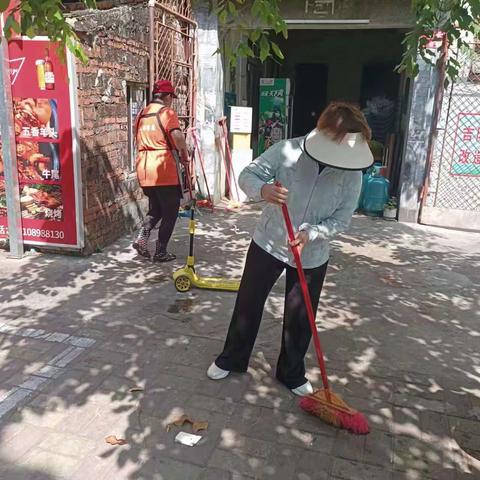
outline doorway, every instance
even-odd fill
[[[396,62],[377,62],[363,65],[361,83],[361,89],[360,102],[362,108],[366,107],[367,102],[373,98],[378,97],[386,97],[390,99],[396,99],[398,96],[401,77],[396,71]]]
[[[292,137],[305,135],[314,128],[320,114],[326,106],[327,100],[328,72],[328,66],[324,64],[307,63],[309,64],[297,64],[295,68],[295,77],[293,107]]]
[[[276,38],[285,58],[281,64],[273,61],[266,62],[263,77],[288,78],[292,80],[292,88],[290,124],[290,137],[306,135],[314,127],[321,112],[331,101],[344,101],[353,103],[361,107],[374,134],[375,143],[371,147],[377,160],[385,166],[384,173],[391,182],[391,194],[396,195],[399,185],[405,133],[408,126],[410,86],[405,76],[397,74],[394,67],[400,63],[403,51],[402,43],[406,30],[396,29],[305,29],[291,29],[288,39]]]
[[[247,64],[247,91],[248,105],[253,107],[252,127],[252,131],[254,134],[252,137],[252,148],[256,155],[258,151],[258,137],[257,133],[259,128],[259,113],[260,79],[262,76],[263,71],[262,64],[256,59],[248,59]]]

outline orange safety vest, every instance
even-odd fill
[[[174,145],[170,135],[173,130],[180,129],[178,118],[174,110],[159,103],[152,102],[140,112],[137,118],[135,126],[136,138],[136,142],[138,153],[136,159],[136,171],[139,183],[142,187],[161,186],[179,185],[179,179],[177,165],[171,149]],[[166,139],[160,125],[160,122],[169,138]]]

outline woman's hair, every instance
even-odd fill
[[[361,133],[366,141],[370,141],[372,136],[370,127],[369,127],[365,117],[359,108],[352,104],[345,102],[331,102],[321,115],[317,123],[317,128],[331,136],[333,140],[340,143],[347,133]]]

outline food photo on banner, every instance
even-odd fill
[[[23,219],[32,219],[58,221],[63,221],[63,206],[61,186],[57,185],[31,184],[22,185],[20,199],[22,215]]]
[[[16,39],[9,42],[10,76],[12,89],[13,109],[23,239],[26,244],[81,248],[82,242],[79,233],[79,219],[80,205],[76,204],[79,197],[75,165],[78,160],[74,154],[74,137],[73,133],[75,106],[73,96],[72,80],[69,76],[70,53],[65,52],[65,59],[60,59],[57,54],[57,45],[43,39]],[[0,157],[0,238],[8,236],[6,200],[3,162]]]
[[[60,166],[59,145],[45,142],[28,142],[18,141],[16,149],[19,179],[20,182],[29,181],[53,180],[60,181]]]
[[[58,139],[58,114],[57,101],[54,99],[38,98],[19,98],[17,97],[13,99],[13,108],[15,127],[15,135],[27,138],[31,137],[38,138],[49,138]]]

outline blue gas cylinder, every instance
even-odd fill
[[[374,172],[367,180],[364,188],[362,206],[366,214],[372,216],[382,216],[384,208],[389,199],[389,190],[390,182],[384,177],[379,175],[378,172]]]
[[[363,207],[364,194],[366,185],[368,180],[372,175],[372,169],[368,169],[362,176],[362,185],[360,195],[358,201],[356,210],[361,210]]]

